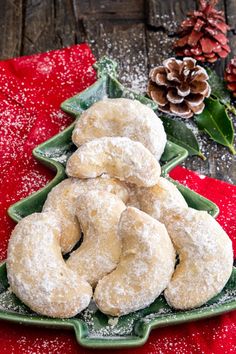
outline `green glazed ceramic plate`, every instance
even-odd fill
[[[146,342],[151,329],[200,319],[220,314],[236,308],[236,269],[233,269],[231,277],[224,289],[219,295],[200,308],[189,311],[175,311],[168,306],[163,296],[158,297],[155,302],[145,309],[120,317],[118,321],[108,317],[100,312],[93,302],[80,314],[70,319],[52,319],[36,315],[9,291],[5,264],[0,265],[0,319],[25,324],[56,328],[68,328],[74,330],[78,342],[82,345],[88,347],[102,348],[115,347],[130,347],[142,345]],[[75,149],[71,141],[71,135],[74,124],[59,134],[34,149],[33,154],[35,158],[56,172],[54,179],[44,188],[10,207],[8,211],[11,218],[17,222],[22,218],[36,211],[40,211],[49,191],[57,184],[66,177],[64,167],[68,158]],[[116,79],[116,64],[107,58],[102,58],[95,66],[97,70],[99,79],[91,86],[81,93],[69,99],[62,104],[62,109],[76,118],[93,103],[105,97],[125,97],[139,100],[155,109],[155,104],[148,99],[123,87]],[[187,157],[187,150],[169,141],[161,159],[162,175],[168,178],[168,172]],[[186,200],[189,206],[199,210],[205,210],[215,217],[219,211],[217,206],[205,198],[174,181]]]

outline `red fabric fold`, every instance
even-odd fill
[[[8,239],[14,224],[6,214],[8,206],[42,187],[52,178],[53,174],[33,159],[32,150],[35,146],[62,130],[71,122],[71,118],[62,112],[59,107],[61,102],[91,85],[96,79],[92,65],[95,60],[89,48],[85,43],[60,50],[0,62],[0,165],[1,169],[0,178],[0,259],[5,259]],[[236,353],[236,313],[234,312],[206,320],[153,330],[147,343],[141,348],[117,350],[116,353],[177,353]],[[91,350],[83,348],[78,345],[72,332],[48,329],[39,329],[0,321],[0,353],[104,353],[104,350]],[[230,236],[236,251],[236,186],[196,174],[178,166],[170,173],[172,177],[218,204],[221,211],[218,220]]]

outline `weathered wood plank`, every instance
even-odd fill
[[[80,32],[77,22],[76,24],[76,19],[73,6],[72,1],[66,1],[56,0],[54,2],[55,24],[55,34],[57,38],[59,38],[60,43],[63,47],[71,45],[82,41],[83,34]]]
[[[74,7],[81,18],[96,19],[96,18],[109,19],[122,19],[120,20],[130,19],[143,20],[145,16],[144,5],[145,7],[145,0],[118,0],[116,1],[106,0],[88,1],[78,0],[73,0]]]
[[[236,1],[234,0],[225,0],[225,4],[226,10],[227,21],[231,29],[234,33],[236,36]]]
[[[175,39],[174,38],[167,35],[167,33],[160,31],[154,31],[148,30],[146,31],[147,37],[147,42],[148,62],[148,66],[149,70],[153,67],[162,64],[163,60],[175,55],[174,51],[173,50],[173,43]]]
[[[58,0],[54,1],[40,0],[42,1],[34,0],[28,0],[26,4],[25,20],[23,38],[23,54],[29,54],[54,49],[73,44],[77,41],[76,32],[76,23],[72,3],[69,1],[64,1]]]
[[[28,0],[26,4],[25,15],[25,21],[24,25],[25,29],[23,35],[23,54],[32,54],[38,52],[45,51],[50,49],[54,49],[60,46],[60,42],[55,40],[54,21],[54,5],[53,1],[41,0],[43,1],[32,0]]]
[[[224,73],[225,66],[227,61],[227,59],[223,59],[219,60],[215,63],[214,63],[213,67],[216,72],[222,77],[223,77]],[[226,17],[226,12],[224,0],[219,0],[216,6],[217,9],[223,11]]]
[[[226,0],[225,3],[226,11],[227,21],[231,29],[229,36],[230,42],[231,52],[229,58],[234,58],[232,57],[236,56],[236,4],[235,0]]]
[[[138,89],[145,92],[148,72],[147,71],[147,58],[145,38],[145,29],[144,24],[124,24],[119,22],[84,20],[84,26],[86,31],[87,39],[93,51],[97,57],[101,57],[103,55],[107,55],[110,57],[115,59],[119,64],[119,68],[120,78],[122,82],[129,85],[134,89]]]
[[[20,55],[21,44],[22,24],[22,0],[0,0],[0,28],[1,32],[0,41],[0,58],[1,60],[12,57]]]
[[[236,35],[232,33],[230,33],[229,38],[229,44],[231,48],[231,52],[229,56],[229,58],[232,58],[236,56]]]
[[[191,11],[191,10],[195,9],[196,4],[195,0],[170,0],[166,1],[160,0],[148,0],[148,12],[147,21],[148,25],[158,28],[162,28],[169,33],[175,33],[178,28],[181,22],[186,16],[187,12]]]

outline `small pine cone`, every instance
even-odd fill
[[[233,96],[236,97],[236,57],[234,57],[229,63],[225,71],[225,73],[224,78],[227,84],[227,86],[228,90],[232,91]]]
[[[160,111],[185,118],[189,118],[196,114],[200,114],[204,108],[204,102],[205,97],[209,97],[211,90],[207,81],[208,75],[203,67],[196,65],[196,60],[192,58],[185,58],[182,60],[178,60],[175,58],[169,58],[163,62],[163,65],[156,67],[150,71],[150,79],[148,84],[147,93],[157,104]]]
[[[200,6],[199,10],[189,13],[187,19],[182,22],[179,34],[180,38],[174,44],[174,46],[177,56],[190,56],[201,62],[208,62],[213,63],[219,58],[223,58],[227,57],[230,51],[230,48],[228,44],[227,32],[230,28],[225,22],[224,13],[215,9],[215,6],[218,0],[199,0]]]

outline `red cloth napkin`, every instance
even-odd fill
[[[72,120],[58,108],[60,103],[67,98],[81,91],[94,82],[95,78],[95,73],[91,66],[95,60],[89,48],[85,43],[67,48],[37,55],[0,62],[0,202],[0,256],[2,260],[6,258],[6,249],[9,236],[14,224],[8,217],[6,213],[8,206],[44,186],[54,175],[34,160],[31,153],[33,147],[65,128]],[[197,322],[153,330],[148,341],[142,348],[117,350],[116,353],[146,353],[232,353],[236,352],[236,312]],[[1,321],[0,326],[0,353],[98,353],[104,353],[104,349],[95,351],[83,348],[78,345],[72,332],[57,330],[28,327]],[[172,172],[170,176],[217,203],[221,210],[218,220],[230,236],[236,249],[236,186],[196,174],[180,167],[176,167]]]

